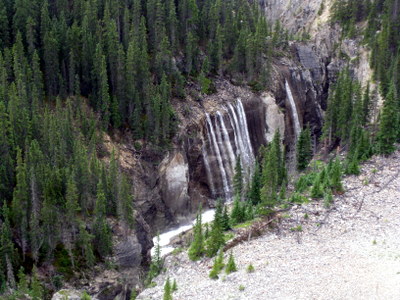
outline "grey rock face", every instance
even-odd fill
[[[160,167],[161,186],[162,194],[162,198],[164,202],[169,209],[172,214],[183,213],[187,210],[187,206],[189,198],[188,193],[188,180],[189,182],[188,166],[182,153],[180,152],[175,152],[168,156],[163,162]]]
[[[142,259],[141,255],[142,253],[142,245],[140,244],[136,235],[129,235],[124,239],[119,242],[115,247],[115,253],[116,263],[119,268],[134,268],[140,266]]]

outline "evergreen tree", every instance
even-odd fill
[[[118,194],[118,215],[120,219],[123,223],[127,230],[134,228],[134,224],[135,220],[134,219],[133,198],[133,194],[131,190],[131,186],[129,185],[127,177],[123,174],[122,177]]]
[[[301,132],[299,138],[297,142],[297,169],[301,171],[302,170],[306,169],[309,163],[312,158],[311,134],[310,128],[308,126],[306,129]]]
[[[81,250],[85,263],[87,267],[93,267],[93,266],[95,262],[95,258],[92,245],[93,235],[89,234],[87,231],[83,222],[81,222],[79,228],[79,239],[78,237],[79,243],[79,247]]]
[[[222,249],[220,251],[219,249],[218,256],[214,259],[214,263],[212,269],[209,274],[209,277],[212,279],[218,279],[218,275],[223,268],[224,267],[224,263],[223,261],[224,257]]]
[[[232,252],[231,251],[228,261],[228,263],[227,263],[225,271],[226,271],[226,274],[231,274],[229,273],[236,272],[237,270],[237,269]]]
[[[28,226],[29,204],[29,192],[27,182],[27,174],[26,165],[22,158],[22,153],[20,149],[17,149],[17,153],[16,186],[14,189],[13,198],[11,207],[12,209],[13,223],[15,224],[18,231],[18,236],[21,242],[22,251],[23,251],[24,256],[27,251],[28,243]]]
[[[193,236],[193,241],[188,251],[188,255],[191,260],[198,260],[204,253],[204,238],[202,230],[202,228],[201,211],[198,212],[196,219],[196,223],[193,229],[194,234],[193,232],[194,238]]]
[[[262,203],[268,207],[273,207],[276,203],[278,199],[277,198],[278,189],[284,181],[286,176],[286,172],[284,164],[284,160],[282,154],[282,150],[280,144],[280,134],[278,130],[275,134],[272,142],[264,153],[263,163],[262,178],[261,180],[263,185],[260,192],[261,198]]]
[[[233,206],[230,218],[233,225],[239,224],[245,220],[245,215],[243,210],[243,206],[240,201],[238,196],[236,196],[234,200]]]
[[[342,175],[342,168],[340,162],[338,158],[336,158],[333,163],[329,175],[332,189],[334,192],[339,193],[343,192],[343,186],[341,181]]]
[[[322,198],[323,196],[324,191],[323,186],[323,179],[321,175],[321,173],[319,173],[315,178],[311,192],[310,196],[313,198]]]
[[[235,172],[233,180],[234,194],[240,198],[242,197],[243,191],[243,174],[241,163],[240,154],[237,158],[235,168]]]
[[[0,179],[1,177],[0,186],[0,197],[1,201],[12,198],[11,197],[11,191],[10,187],[14,186],[14,166],[13,168],[14,163],[12,157],[12,141],[10,137],[10,125],[8,115],[4,103],[0,99]],[[1,206],[3,202],[0,202]]]
[[[206,253],[208,257],[213,257],[224,244],[225,243],[224,239],[224,235],[222,230],[222,226],[219,220],[215,219],[214,220],[211,229],[210,233],[210,237],[207,239],[206,244]]]
[[[178,290],[176,279],[174,279],[172,285],[171,289],[173,293],[174,292]]]
[[[261,183],[261,176],[260,167],[258,162],[256,162],[253,177],[252,176],[251,186],[249,190],[248,196],[248,200],[254,205],[258,205],[261,201],[260,192],[262,184]]]
[[[103,183],[100,179],[97,188],[97,196],[95,210],[94,215],[95,213],[95,219],[93,227],[94,237],[94,244],[96,245],[96,249],[102,258],[110,254],[112,249],[112,240],[111,231],[107,222],[106,217],[106,202]]]
[[[0,225],[0,277],[3,281],[0,287],[4,288],[5,284],[9,288],[15,288],[15,280],[14,276],[13,265],[15,258],[15,253],[14,246],[12,242],[12,233],[9,218],[10,212],[5,202],[2,208],[2,217],[3,221]]]
[[[168,277],[164,286],[164,291],[163,300],[170,300],[174,299],[172,297],[172,292],[171,285],[169,277]]]
[[[43,287],[42,286],[38,277],[38,272],[36,266],[34,266],[32,271],[31,288],[31,292],[30,294],[33,300],[39,300],[43,299],[44,293]]]
[[[379,130],[377,134],[377,149],[378,153],[385,155],[392,153],[395,149],[394,143],[396,142],[398,134],[399,126],[399,105],[396,105],[397,102],[395,98],[395,92],[393,83],[392,83],[389,91],[384,103],[382,111],[380,118]]]
[[[228,209],[226,205],[224,205],[223,211],[221,225],[222,223],[222,229],[223,231],[227,231],[227,230],[231,229],[230,222],[230,218],[228,213]]]

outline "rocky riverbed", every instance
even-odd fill
[[[376,157],[363,165],[360,176],[349,176],[344,179],[345,194],[335,197],[333,205],[329,208],[324,207],[323,203],[314,201],[306,204],[293,207],[287,212],[281,214],[280,221],[274,229],[257,238],[239,245],[231,249],[235,257],[238,271],[229,275],[221,274],[219,280],[212,280],[207,277],[214,261],[207,259],[197,262],[190,262],[186,252],[166,257],[166,272],[155,279],[157,286],[143,291],[137,299],[162,299],[164,282],[168,276],[177,281],[178,289],[174,294],[174,300],[203,299],[333,299],[400,299],[400,151],[387,158]],[[255,269],[254,273],[247,273],[246,268],[251,263]]]

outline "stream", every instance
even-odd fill
[[[172,239],[180,234],[189,230],[193,228],[196,222],[196,217],[192,222],[190,222],[173,229],[171,229],[159,235],[159,241],[161,256],[162,257],[172,252],[175,248],[170,244]],[[204,224],[213,221],[215,212],[213,208],[202,213],[202,224]],[[157,235],[153,239],[154,245],[158,244],[157,243]],[[153,256],[155,252],[155,246],[151,250],[151,255]]]

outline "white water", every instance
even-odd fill
[[[213,126],[209,115],[207,114],[206,113],[206,118],[214,149],[217,160],[222,178],[223,188],[225,196],[228,200],[229,196],[230,198],[228,181],[225,169],[223,163],[220,150],[217,142]]]
[[[242,134],[245,139],[246,151],[246,159],[243,163],[242,165],[244,170],[253,170],[254,162],[255,164],[255,159],[252,147],[249,133],[248,128],[247,120],[242,102],[241,102],[239,98],[237,105],[240,118],[240,122],[241,126]],[[249,177],[252,174],[248,174]]]
[[[287,81],[285,81],[285,87],[286,91],[289,101],[291,108],[294,125],[295,133],[296,140],[297,140],[301,131],[301,129],[298,114],[295,102],[289,85]]]
[[[205,165],[207,176],[208,181],[210,186],[211,191],[214,196],[215,193],[215,188],[212,174],[210,166],[209,161],[208,155],[206,150],[206,146],[207,145],[203,144],[202,149],[202,153]]]
[[[175,248],[170,245],[172,239],[182,233],[192,229],[196,222],[196,217],[192,222],[171,230],[159,235],[159,241],[161,256],[164,256],[172,252]],[[214,220],[215,209],[205,211],[202,215],[202,224],[208,223]],[[157,244],[157,243],[157,236],[152,239],[155,246]],[[154,246],[151,250],[152,257],[155,253],[155,247]]]
[[[235,165],[236,159],[233,150],[230,140],[230,139],[224,120],[222,115],[218,110],[217,115],[218,115],[224,139],[224,147],[227,152],[228,152],[229,160],[231,168],[231,173],[233,172]]]
[[[222,191],[228,201],[232,196],[232,186],[235,164],[240,154],[242,166],[244,173],[244,182],[248,183],[251,177],[255,161],[254,153],[252,148],[246,115],[242,102],[239,98],[234,105],[228,104],[227,108],[223,111],[217,111],[214,117],[214,125],[209,114],[206,114],[207,128],[207,140],[204,141],[202,151],[209,185],[213,196],[220,195]],[[217,185],[219,184],[215,180],[219,175],[222,180],[222,187]],[[228,116],[228,122],[224,121],[224,114]],[[228,127],[234,133],[229,135]]]

